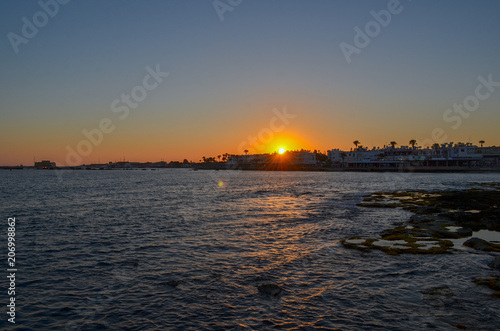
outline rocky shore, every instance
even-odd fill
[[[476,251],[489,252],[493,255],[500,252],[500,183],[474,183],[475,188],[458,191],[411,191],[377,192],[367,196],[357,205],[361,207],[374,208],[402,208],[414,213],[407,221],[394,223],[394,227],[381,231],[380,236],[375,238],[356,236],[342,240],[342,244],[347,248],[363,251],[379,250],[389,255],[410,254],[451,254],[458,249],[464,246]],[[474,279],[475,283],[487,286],[496,291],[493,295],[500,297],[500,276],[492,275],[488,278]],[[500,270],[500,256],[496,256],[490,265],[492,269]],[[487,240],[476,237],[478,233],[484,233],[493,234],[494,239]]]

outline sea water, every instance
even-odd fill
[[[462,189],[473,187],[475,182],[500,182],[500,174],[431,174],[307,172],[197,171],[187,169],[161,169],[157,170],[65,171],[0,171],[2,230],[6,234],[8,217],[16,218],[16,323],[14,327],[38,330],[85,330],[102,329],[143,330],[166,329],[339,329],[362,330],[376,328],[392,330],[428,328],[455,329],[458,325],[474,329],[494,329],[500,327],[500,299],[489,296],[493,290],[474,284],[474,277],[486,277],[495,272],[487,265],[493,258],[491,254],[462,249],[451,255],[410,255],[390,256],[378,251],[365,253],[344,248],[340,241],[351,236],[375,236],[381,231],[409,218],[412,213],[399,209],[375,209],[355,206],[366,195],[377,191]],[[269,283],[278,285],[282,290],[278,297],[259,292],[256,286]],[[7,326],[7,307],[3,304],[1,326]],[[2,245],[7,265],[7,241]],[[8,299],[5,292],[2,297],[6,305]]]

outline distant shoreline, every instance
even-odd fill
[[[99,169],[91,168],[85,169],[69,167],[58,167],[54,169],[39,169],[32,167],[21,167],[17,166],[13,167],[4,166],[0,166],[0,170],[5,170],[9,171],[16,170],[34,170],[39,171],[62,170],[87,171],[95,171],[99,170],[103,171],[140,170],[180,169],[186,169],[195,171],[200,170],[222,170],[261,171],[277,172],[282,171],[290,172],[292,171],[305,172],[377,172],[381,173],[388,172],[421,173],[500,173],[500,168],[485,168],[463,167],[411,167],[389,168],[330,168],[322,167],[318,168],[308,167],[267,168],[247,166],[234,168],[222,166],[217,167],[213,166],[211,167],[195,165],[191,167],[154,167],[132,168]]]

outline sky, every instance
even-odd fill
[[[234,154],[275,152],[280,146],[289,149],[351,149],[355,139],[367,147],[388,145],[391,140],[405,146],[413,138],[421,146],[445,142],[471,142],[486,141],[486,145],[500,145],[499,125],[500,121],[500,2],[496,0],[471,1],[457,0],[392,0],[388,1],[292,0],[90,1],[43,0],[39,1],[1,1],[0,9],[0,165],[32,165],[34,160],[51,160],[63,165],[117,161],[197,160],[226,153]]]

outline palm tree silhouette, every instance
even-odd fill
[[[412,147],[412,149],[415,149],[415,144],[418,142],[414,139],[411,139],[409,142],[409,143]]]
[[[246,149],[244,151],[245,155],[247,155],[249,151]]]
[[[484,140],[480,140],[479,143],[481,144],[481,148],[484,146],[482,145],[486,142]]]
[[[355,144],[356,150],[358,146],[358,144],[361,142],[358,140],[354,140],[356,141],[353,141],[354,146]]]
[[[396,144],[397,146],[397,142],[395,141],[391,141],[390,144],[394,150],[395,146]]]

